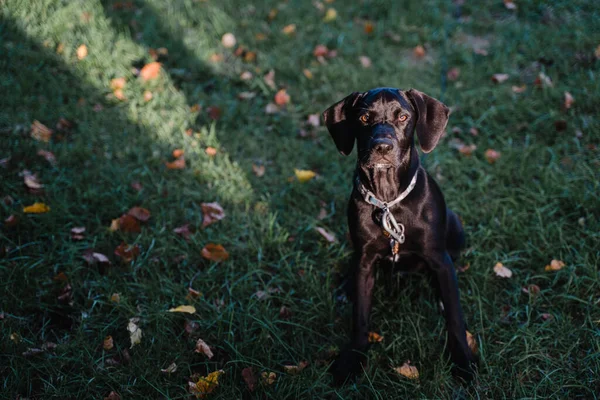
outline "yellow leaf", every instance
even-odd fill
[[[337,11],[333,8],[329,8],[326,12],[324,19],[325,22],[330,22],[336,19],[337,17]]]
[[[262,374],[261,375],[263,384],[268,385],[272,385],[275,381],[277,377],[277,375],[273,372],[262,372]]]
[[[282,29],[282,32],[287,35],[291,35],[295,33],[296,31],[296,26],[295,24],[291,24],[286,26]]]
[[[23,208],[23,212],[26,213],[45,213],[50,211],[50,207],[43,203],[42,203],[37,202],[32,205]]]
[[[304,170],[294,169],[297,180],[302,183],[306,182],[310,180],[316,176],[316,172],[309,170]]]
[[[196,311],[195,307],[190,305],[181,305],[175,308],[172,308],[167,311],[171,312],[178,312],[185,313],[194,314]]]
[[[303,69],[303,73],[306,78],[310,80],[313,79],[313,73],[308,69]]]
[[[564,261],[553,259],[550,264],[545,266],[545,271],[557,271],[562,269],[565,265]]]
[[[397,373],[409,379],[418,379],[419,377],[419,373],[417,368],[411,365],[410,366],[410,361],[406,361],[402,366],[395,368],[394,369]]]
[[[219,381],[219,377],[225,372],[222,370],[218,370],[211,373],[205,377],[201,377],[194,385],[190,387],[190,391],[198,398],[205,398],[206,395],[214,391],[218,387]]]

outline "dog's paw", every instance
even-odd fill
[[[360,351],[350,348],[349,348],[342,351],[330,368],[329,371],[333,376],[334,383],[339,386],[343,384],[349,379],[355,379],[358,374],[362,371],[362,366],[366,364],[366,358]]]

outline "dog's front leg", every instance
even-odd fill
[[[460,303],[458,286],[454,266],[449,255],[445,253],[438,259],[430,260],[430,265],[433,269],[438,291],[442,301],[448,334],[448,348],[451,359],[455,367],[454,373],[468,382],[473,378],[474,369],[476,366],[476,358],[470,349],[467,342],[466,335],[466,327]]]
[[[368,252],[363,248],[362,254],[355,254],[353,262],[353,294],[354,299],[351,343],[343,350],[331,368],[334,380],[337,384],[341,384],[349,377],[355,375],[361,371],[361,366],[366,360],[365,353],[368,349],[369,319],[371,311],[373,290],[375,275],[375,266],[378,260],[378,255],[368,254],[377,252]]]

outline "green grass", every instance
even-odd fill
[[[124,398],[187,398],[188,376],[225,370],[213,399],[251,398],[240,373],[247,366],[279,374],[273,386],[259,386],[255,397],[276,399],[345,398],[448,398],[461,392],[442,353],[445,329],[432,292],[424,280],[416,277],[389,298],[378,285],[372,327],[386,338],[370,350],[367,371],[356,383],[335,389],[327,372],[328,354],[347,343],[351,308],[337,293],[352,248],[347,244],[345,211],[355,159],[339,156],[324,127],[305,138],[298,135],[309,114],[318,113],[348,93],[383,86],[418,89],[441,99],[453,109],[447,136],[423,162],[439,182],[451,207],[463,217],[470,242],[461,262],[471,267],[458,277],[467,325],[479,342],[481,365],[477,383],[461,394],[469,398],[597,398],[600,391],[600,247],[600,211],[598,173],[600,169],[600,62],[593,54],[600,41],[600,9],[595,1],[517,1],[517,11],[506,10],[501,1],[470,3],[368,1],[324,4],[337,9],[338,19],[324,24],[323,15],[310,1],[265,2],[136,0],[131,10],[111,1],[26,1],[0,0],[0,159],[11,158],[0,170],[0,197],[11,196],[15,204],[0,203],[0,217],[18,216],[18,225],[0,229],[0,392],[4,398],[102,398],[114,390]],[[140,234],[109,232],[110,222],[134,206],[146,207],[153,215]],[[29,137],[30,124],[36,119],[52,128],[62,116],[78,124],[67,138],[45,144]],[[131,70],[151,61],[148,50],[167,47],[160,78],[144,83]],[[279,114],[264,113],[275,92],[261,78],[273,68],[277,85],[291,94],[291,104]],[[234,32],[240,45],[257,52],[256,62],[245,62],[219,43],[225,32]],[[227,218],[203,230],[200,202],[222,203]],[[221,242],[232,255],[225,263],[211,263],[200,256],[203,245]],[[204,295],[194,301],[195,315],[166,313],[169,308],[186,303],[187,288],[194,277],[193,287]],[[124,266],[112,253],[122,241],[140,245],[139,259]],[[45,187],[42,195],[29,194],[19,174],[24,168],[38,174]],[[88,248],[110,256],[110,268],[90,267],[81,256]],[[408,381],[391,370],[408,359],[420,369],[420,381]],[[131,317],[141,317],[142,343],[130,349],[127,323]],[[167,170],[164,165],[174,148],[185,149],[186,170]],[[450,146],[453,136],[478,146],[471,158],[462,156]],[[320,64],[311,53],[318,43],[338,50],[338,56]],[[110,79],[126,76],[125,102],[111,98]],[[304,184],[288,180],[295,168],[316,170],[318,177]],[[40,200],[52,208],[47,214],[24,214],[21,208]],[[52,279],[63,271],[73,291],[70,304],[57,300],[67,284]],[[197,228],[188,243],[171,231],[186,222]],[[199,336],[214,349],[212,361],[193,351]],[[311,364],[297,376],[286,375],[282,366],[306,360]],[[339,243],[327,244],[313,228],[319,225],[336,233]],[[515,273],[509,280],[496,277],[491,268],[500,261]],[[55,350],[28,357],[22,354],[49,341],[58,344]],[[540,71],[553,79],[554,87],[538,88],[532,83]],[[563,259],[567,266],[559,272],[543,271],[551,259]],[[491,166],[483,155],[488,147],[501,151],[502,157]],[[39,149],[52,151],[58,160],[55,167],[36,154]],[[85,240],[71,241],[70,228],[86,226]],[[411,50],[420,43],[427,48],[426,60],[414,60]],[[488,56],[475,53],[472,44],[486,38]],[[211,122],[206,111],[211,105],[222,109],[222,118]],[[198,322],[200,328],[189,337],[183,330],[185,320]],[[577,99],[570,110],[561,109],[565,90]],[[495,73],[510,73],[509,81],[495,85],[489,78]],[[537,297],[524,294],[521,289],[534,283],[542,289]],[[256,299],[255,291],[279,288],[268,300]],[[265,164],[267,173],[260,178],[252,174],[252,164]],[[75,49],[85,43],[90,54],[79,62]],[[445,78],[450,67],[461,68],[457,82]],[[159,371],[174,361],[179,369],[169,376]],[[103,351],[102,341],[110,334],[116,348]],[[370,70],[360,67],[361,54],[373,59]],[[288,37],[280,29],[294,22],[296,34]],[[375,32],[366,35],[362,20],[372,20]],[[257,93],[250,102],[237,97],[244,90]],[[279,315],[282,304],[293,312],[288,320]],[[219,149],[214,159],[204,153],[207,145]],[[511,85],[528,85],[524,93],[514,94]],[[556,120],[566,120],[567,130],[556,131]],[[255,74],[248,82],[238,78],[246,70]],[[323,206],[328,214],[322,222],[316,217]],[[144,186],[140,193],[130,186],[136,180]],[[120,293],[121,303],[110,302],[111,294]],[[143,99],[145,89],[154,93],[151,102]],[[221,62],[210,61],[215,52],[224,56]],[[315,78],[305,78],[302,69],[310,69]],[[271,8],[279,11],[272,21],[267,16]],[[388,37],[390,32],[401,36],[399,43]],[[195,103],[203,106],[200,112],[189,111]]]

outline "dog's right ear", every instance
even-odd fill
[[[334,104],[322,113],[326,125],[340,153],[344,155],[349,155],[354,147],[355,137],[354,127],[352,125],[353,121],[349,119],[351,113],[350,112],[356,103],[360,96],[359,92],[354,92],[345,98]]]

